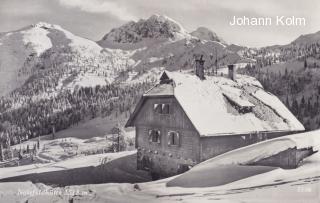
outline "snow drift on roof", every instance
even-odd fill
[[[277,97],[268,92],[266,92],[262,89],[258,89],[257,91],[253,93],[254,96],[264,103],[269,106],[274,110],[292,126],[295,128],[299,129],[302,128],[302,124],[300,122],[296,122],[297,120],[294,116],[284,105]]]

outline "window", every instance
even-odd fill
[[[157,113],[162,113],[162,105],[160,104],[154,104],[154,111]]]
[[[152,129],[153,130],[149,130],[149,141],[152,142],[160,143],[161,133],[160,135],[160,130],[156,130]]]
[[[168,134],[168,145],[179,145],[180,142],[179,137],[179,133],[174,131],[169,131]]]
[[[154,104],[154,110],[156,113],[163,114],[170,114],[170,105],[168,104]]]
[[[162,104],[162,114],[169,114],[169,104]]]

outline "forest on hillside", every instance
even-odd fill
[[[279,55],[274,55],[270,54],[262,55],[267,57],[257,58],[257,64],[252,66],[250,65],[239,71],[239,73],[249,75],[258,79],[266,90],[278,96],[282,101],[291,111],[304,125],[307,131],[320,128],[320,103],[319,99],[320,95],[320,45],[317,43],[298,47],[295,45],[283,47]],[[272,66],[277,60],[284,67],[285,67],[283,72],[278,66]],[[268,53],[265,49],[263,53]]]
[[[13,108],[12,104],[15,103],[14,99],[21,100],[21,95],[9,99],[3,98],[0,99],[0,135],[2,147],[7,148],[14,144],[20,143],[31,138],[52,133],[53,127],[58,131],[65,129],[73,125],[76,125],[81,122],[98,117],[112,117],[117,119],[121,114],[128,118],[138,100],[145,91],[150,88],[152,84],[148,82],[142,82],[137,84],[129,85],[112,84],[103,86],[87,87],[81,87],[76,91],[72,92],[68,90],[62,92],[55,97],[44,99],[34,102],[28,97],[26,98],[24,104],[17,108]]]

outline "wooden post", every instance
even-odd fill
[[[37,148],[39,151],[40,147],[40,134],[39,134],[37,142]]]
[[[0,161],[2,161],[3,163],[4,159],[3,148],[3,145],[1,141],[0,142]]]
[[[215,49],[216,56],[215,63],[215,75],[217,75],[218,65],[218,58],[217,49]]]
[[[51,122],[52,128],[52,139],[55,139],[55,127],[54,122]]]
[[[118,152],[120,152],[120,128],[118,131]]]

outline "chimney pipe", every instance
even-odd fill
[[[228,67],[228,77],[231,79],[235,81],[236,79],[236,66],[233,64],[229,64]]]
[[[203,54],[202,56],[201,54],[200,59],[197,59],[195,60],[196,64],[196,71],[195,71],[197,76],[202,80],[204,80],[205,79],[204,74],[204,63],[205,61],[203,59]]]

